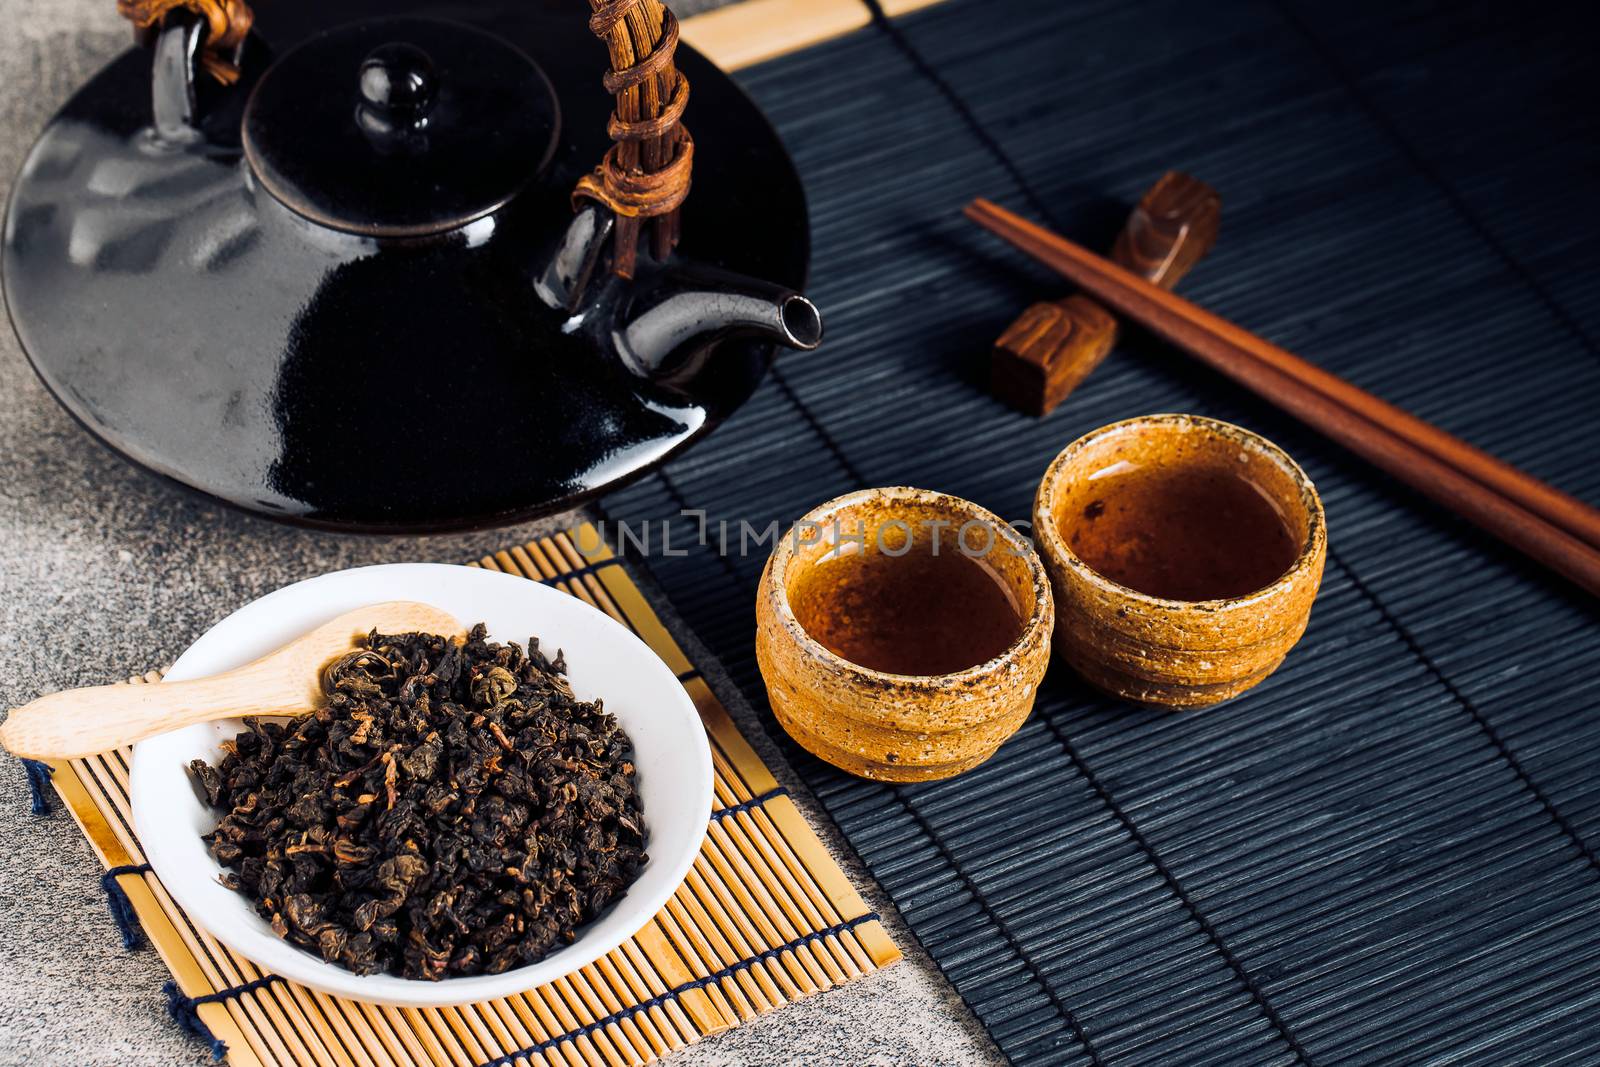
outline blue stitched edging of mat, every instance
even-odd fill
[[[49,798],[50,782],[54,771],[48,764],[40,761],[25,758],[21,760],[29,787],[31,812],[35,815],[41,816],[49,814],[51,810]]]
[[[776,959],[827,938],[848,932],[865,923],[880,920],[878,913],[869,913],[795,938],[777,947],[765,950],[706,976],[688,981],[639,1003],[619,1010],[595,1021],[510,1053],[483,1062],[477,1067],[503,1067],[573,1042],[666,1004],[690,991],[709,987],[735,977],[762,963]],[[194,1009],[203,1004],[224,1002],[258,990],[283,979],[274,973],[253,981],[194,998],[182,996],[173,980],[164,985],[169,1014],[189,1032],[207,1043],[215,1059],[220,1060],[226,1055],[226,1043],[215,1037]]]
[[[691,989],[702,988],[738,974],[758,964],[879,918],[878,913],[869,913],[802,936],[776,948],[763,951],[704,978],[685,983],[640,1004],[624,1009],[595,1022],[547,1040],[540,1044],[488,1062],[484,1067],[497,1067],[577,1039],[658,1006]],[[224,1002],[284,980],[277,974],[268,974],[256,980],[195,997],[184,997],[174,980],[167,981],[163,987],[168,1014],[187,1032],[204,1041],[217,1061],[226,1056],[226,1043],[214,1036],[195,1010],[199,1005]],[[110,867],[101,877],[101,885],[125,950],[137,949],[144,942],[137,915],[119,879],[124,876],[141,876],[152,871],[148,862]],[[759,809],[772,800],[790,795],[786,787],[779,786],[741,802],[712,811],[709,819],[714,823]],[[50,767],[40,763],[48,779]],[[34,811],[48,810],[35,803]]]
[[[151,870],[149,863],[110,867],[101,877],[101,886],[106,895],[108,907],[119,932],[123,949],[132,951],[142,945],[143,937],[133,905],[118,880],[125,875],[143,875]]]
[[[184,1030],[207,1044],[215,1061],[224,1060],[228,1046],[213,1033],[200,1017],[197,1010],[199,1006],[212,1003],[222,1003],[265,988],[284,979],[276,974],[267,974],[255,980],[197,997],[187,997],[180,992],[175,980],[169,980],[162,985],[168,1013]]]

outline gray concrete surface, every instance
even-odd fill
[[[60,688],[115,680],[170,661],[211,623],[250,599],[299,578],[352,565],[397,560],[459,561],[539,533],[538,525],[451,538],[348,538],[276,527],[190,498],[131,469],[87,438],[36,383],[9,328],[0,328],[0,697],[8,705]],[[99,866],[71,819],[63,811],[42,820],[29,815],[23,769],[7,755],[0,760],[0,1038],[0,1064],[204,1064],[205,1050],[166,1019],[159,990],[167,974],[153,951],[123,952],[98,885]],[[681,1067],[802,1061],[821,1064],[984,1063],[999,1059],[993,1045],[913,941],[879,891],[801,789],[800,803],[907,953],[906,961],[866,980],[795,1005],[671,1057]],[[111,0],[0,0],[0,195],[4,195],[36,133],[73,89],[128,42]],[[712,676],[748,734],[760,730],[713,668]],[[799,787],[765,738],[757,744],[792,787]],[[715,5],[715,0],[678,4],[680,11]]]

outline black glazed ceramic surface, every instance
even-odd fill
[[[573,215],[570,190],[608,149],[605,47],[587,31],[586,5],[560,0],[508,5],[342,1],[330,4],[265,4],[247,47],[239,86],[194,85],[198,134],[167,121],[152,130],[151,52],[131,50],[97,75],[62,109],[28,157],[7,212],[3,261],[6,299],[22,345],[54,396],[97,437],[133,462],[218,499],[275,518],[335,529],[416,532],[496,525],[564,509],[639,475],[714,427],[749,397],[770,363],[774,339],[812,348],[821,333],[812,308],[788,290],[804,283],[809,253],[805,201],[790,159],[763,116],[728,77],[684,45],[677,58],[694,91],[686,122],[697,138],[694,180],[678,252],[664,266],[643,258],[633,285],[590,268],[611,224],[600,208]],[[321,111],[270,99],[271,74],[256,101],[275,159],[329,152],[284,181],[284,168],[252,170],[239,136],[248,100],[274,61],[320,33],[393,15],[446,19],[500,36],[519,98],[497,98],[491,124],[527,134],[501,146],[502,172],[452,165],[432,175],[431,207],[413,208],[381,187],[382,155],[346,189],[336,155],[426,113],[426,135],[449,146],[446,119],[481,124],[487,115],[451,105],[464,27],[442,27],[432,55],[426,26],[410,18],[314,41],[300,54],[337,53],[354,62],[319,74],[338,102]],[[531,162],[533,172],[518,190],[514,168]],[[167,112],[187,106],[168,85]],[[773,284],[729,283],[725,271]],[[560,107],[538,92],[546,76]]]
[[[554,152],[559,132],[559,106],[552,86],[531,58],[494,35],[453,22],[434,19],[388,18],[354,23],[307,40],[276,60],[251,91],[243,118],[242,139],[250,171],[273,196],[304,217],[342,231],[381,237],[419,236],[455,228],[498,210],[539,174]]]

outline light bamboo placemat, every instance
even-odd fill
[[[863,29],[872,23],[873,11],[863,0],[742,0],[684,19],[681,38],[725,70],[732,71],[793,52]],[[878,0],[883,16],[893,18],[931,6],[943,0]]]
[[[168,992],[175,1018],[197,1027],[233,1065],[402,1065],[624,1067],[643,1063],[805,996],[862,976],[899,958],[898,950],[640,593],[620,561],[588,526],[506,550],[472,564],[544,582],[598,607],[634,630],[677,673],[695,702],[712,742],[716,794],[707,837],[687,880],[659,915],[623,946],[573,975],[517,996],[448,1010],[381,1008],[332,997],[264,973],[191,923],[147,866],[132,827],[128,798],[129,749],[53,765],[52,783],[104,863],[114,907],[127,906],[174,976]],[[133,683],[158,682],[153,671]]]

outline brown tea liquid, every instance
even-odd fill
[[[935,554],[931,543],[913,544],[902,556],[891,556],[871,544],[846,546],[840,554],[808,566],[788,591],[791,607],[802,627],[828,650],[862,667],[899,675],[933,675],[957,672],[992,659],[1010,647],[1020,636],[1024,619],[1010,587],[982,558],[966,555],[946,536]]]
[[[1246,595],[1268,586],[1288,570],[1299,554],[1299,538],[1265,493],[1257,484],[1224,467],[1195,464],[1170,466],[1150,465],[1130,466],[1122,472],[1112,468],[1092,480],[1081,498],[1089,501],[1063,517],[1060,530],[1075,554],[1095,571],[1124,586],[1152,596],[1185,601],[1221,599]]]

